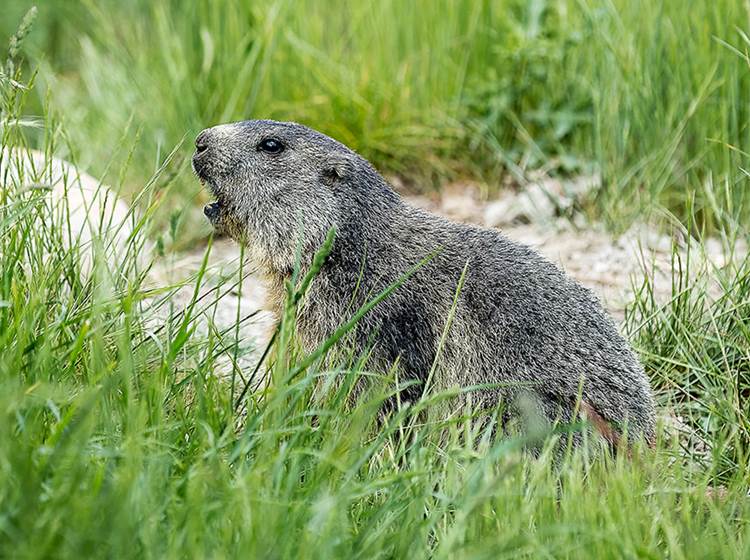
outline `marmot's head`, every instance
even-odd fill
[[[197,137],[193,165],[195,172],[216,198],[216,202],[205,207],[204,213],[216,228],[248,246],[258,262],[278,271],[286,271],[293,265],[296,251],[300,249],[303,258],[311,256],[322,243],[329,229],[339,224],[339,218],[351,201],[348,185],[357,183],[351,179],[362,170],[367,174],[371,167],[355,153],[335,140],[299,124],[264,120],[253,120],[218,126],[204,130]]]

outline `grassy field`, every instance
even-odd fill
[[[692,242],[689,258],[698,261],[706,231],[721,238],[728,249],[747,234],[750,77],[747,4],[735,1],[677,2],[506,1],[374,2],[196,2],[191,10],[176,1],[47,2],[18,52],[13,46],[0,78],[0,147],[32,145],[79,161],[131,196],[145,214],[120,261],[107,260],[99,244],[92,272],[83,269],[78,247],[67,247],[50,219],[44,191],[2,178],[0,193],[0,557],[222,558],[226,557],[395,558],[750,558],[750,259],[741,256],[727,267],[691,266],[675,251],[672,301],[657,305],[647,276],[641,280],[623,326],[646,366],[665,417],[680,418],[662,429],[657,449],[598,459],[585,447],[554,463],[549,456],[555,433],[539,460],[524,456],[521,439],[494,439],[487,425],[465,416],[425,423],[419,412],[442,395],[431,395],[379,426],[376,412],[393,385],[384,378],[381,392],[349,408],[344,385],[318,382],[358,371],[326,371],[319,356],[300,356],[291,337],[295,314],[289,312],[270,358],[270,388],[243,394],[244,374],[226,375],[226,358],[242,352],[236,332],[211,329],[211,300],[232,287],[237,278],[217,280],[201,272],[189,281],[196,295],[185,310],[170,305],[178,285],[150,286],[139,258],[145,233],[166,222],[165,238],[182,237],[180,224],[193,224],[200,196],[186,166],[192,134],[210,123],[253,116],[299,119],[349,142],[385,170],[426,189],[456,177],[470,177],[498,188],[543,167],[553,174],[601,173],[604,186],[591,198],[589,212],[622,228],[639,212],[670,212]],[[12,0],[0,25],[6,37],[16,29],[27,3]],[[196,296],[208,282],[216,289],[205,300]]]
[[[100,174],[122,144],[135,146],[129,174],[131,192],[155,171],[175,144],[186,138],[170,172],[180,174],[170,207],[182,208],[196,197],[196,186],[184,169],[194,134],[209,124],[255,117],[294,119],[329,133],[355,148],[387,172],[404,176],[417,189],[433,188],[457,176],[477,179],[495,190],[508,182],[524,184],[530,170],[546,169],[553,174],[600,173],[603,187],[590,198],[588,210],[617,229],[658,204],[687,219],[686,195],[695,193],[694,213],[699,224],[717,228],[717,205],[750,219],[747,204],[750,133],[749,7],[744,0],[698,0],[687,9],[683,0],[634,1],[626,0],[446,0],[319,2],[313,0],[252,2],[197,0],[188,4],[166,0],[74,2],[49,0],[40,7],[39,23],[28,38],[26,52],[42,66],[40,100],[50,97],[61,114],[80,162]],[[9,36],[29,2],[9,0],[0,26],[1,36]]]

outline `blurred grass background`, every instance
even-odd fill
[[[683,0],[543,0],[285,1],[198,0],[188,3],[166,0],[47,1],[40,5],[39,20],[25,46],[27,56],[41,64],[40,104],[48,95],[62,116],[82,164],[100,174],[122,142],[133,142],[134,152],[128,183],[135,192],[177,142],[185,138],[173,173],[181,173],[170,207],[181,208],[199,196],[197,184],[184,172],[195,134],[204,127],[226,121],[263,117],[300,121],[333,136],[358,150],[383,172],[400,176],[414,190],[429,190],[455,179],[475,179],[492,190],[526,182],[530,170],[562,175],[600,173],[603,185],[589,199],[587,211],[618,229],[658,205],[685,219],[687,194],[695,194],[694,212],[698,225],[715,228],[723,210],[745,219],[750,161],[750,67],[748,63],[750,3],[743,0],[700,0],[686,6]],[[30,3],[23,0],[6,0],[0,34],[8,36]]]

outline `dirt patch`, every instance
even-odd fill
[[[672,238],[643,225],[633,227],[623,235],[613,236],[597,225],[558,217],[560,208],[574,205],[574,198],[596,184],[596,178],[577,179],[573,187],[556,181],[548,184],[542,183],[492,201],[483,201],[479,189],[472,185],[453,185],[434,197],[406,197],[410,203],[453,219],[497,228],[510,238],[534,248],[600,297],[603,304],[618,322],[623,320],[626,305],[632,300],[634,290],[642,285],[645,274],[649,275],[657,301],[668,302],[672,289],[671,270],[674,244]],[[247,318],[236,333],[245,343],[241,361],[252,360],[255,351],[263,345],[273,324],[273,315],[263,310],[264,290],[260,281],[250,270],[242,285],[218,297],[211,290],[230,275],[236,279],[240,258],[240,246],[230,240],[220,239],[215,242],[209,258],[209,268],[202,294],[210,296],[201,308],[204,315],[211,318],[217,330],[230,333],[236,326],[238,318]],[[199,247],[190,252],[170,257],[159,266],[159,275],[163,281],[175,282],[191,276],[200,268],[205,248]],[[720,264],[723,258],[721,243],[710,242],[705,244],[709,251],[709,258]],[[187,305],[193,293],[193,286],[187,285],[176,295],[175,306]],[[549,203],[548,198],[554,198],[555,204]]]
[[[632,298],[634,286],[640,285],[646,270],[651,275],[658,299],[665,302],[671,293],[671,277],[672,239],[643,225],[633,227],[622,235],[614,236],[604,230],[601,225],[584,223],[579,215],[574,220],[558,217],[560,210],[573,206],[574,200],[566,198],[565,192],[578,196],[585,191],[581,184],[596,185],[596,179],[577,179],[574,187],[566,188],[556,181],[551,185],[535,186],[519,192],[506,194],[497,200],[482,202],[479,190],[471,185],[457,185],[446,188],[439,197],[409,197],[411,203],[454,220],[500,229],[507,237],[532,247],[564,270],[583,285],[593,290],[600,298],[604,306],[618,321],[623,318],[625,307]],[[549,202],[555,196],[555,203]]]

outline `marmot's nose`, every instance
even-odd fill
[[[206,151],[209,146],[209,130],[203,130],[196,138],[195,142],[196,152],[196,156]]]

